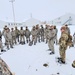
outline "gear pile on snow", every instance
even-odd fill
[[[12,73],[9,68],[7,64],[0,58],[0,75],[16,75]]]

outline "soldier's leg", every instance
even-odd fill
[[[49,50],[51,50],[50,41],[51,40],[48,40],[48,44]]]
[[[12,40],[9,40],[10,46],[10,48],[13,48]]]
[[[0,42],[0,51],[1,49],[0,53],[1,52],[5,51],[3,48],[2,42]]]
[[[14,37],[12,37],[12,43],[14,46]]]
[[[8,50],[9,50],[9,41],[6,41],[6,45]]]
[[[35,36],[34,41],[34,45],[36,45],[37,37],[38,36]]]
[[[65,62],[65,49],[62,53],[62,62]]]
[[[52,52],[54,53],[54,40],[50,40],[50,41],[49,45]]]
[[[29,41],[27,37],[26,36],[26,41],[28,44]]]
[[[23,44],[25,44],[25,38],[26,37],[22,36],[23,40]]]
[[[46,38],[46,43],[48,43],[48,40],[46,36],[45,40]]]
[[[56,36],[56,46],[58,44],[57,35]]]
[[[62,64],[63,63],[65,63],[65,49],[64,51],[62,47],[60,47],[60,51],[59,52]]]
[[[29,37],[29,42],[30,40],[30,35]]]
[[[17,44],[15,35],[14,37],[14,41],[16,45]]]
[[[5,46],[7,44],[6,37],[5,39]]]
[[[19,43],[19,34],[17,37]]]
[[[22,44],[22,36],[20,34],[20,44]]]
[[[44,42],[44,35],[41,35],[41,41]]]
[[[40,42],[40,35],[38,35],[38,42]]]

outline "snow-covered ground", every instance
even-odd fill
[[[59,56],[59,47],[58,45],[54,45],[55,47],[55,54],[53,55],[49,55],[50,51],[46,51],[48,50],[48,45],[44,43],[46,42],[40,42],[42,43],[37,43],[36,45],[28,46],[28,44],[22,45],[18,45],[14,46],[14,49],[11,49],[1,55],[1,58],[7,63],[10,68],[11,71],[16,73],[14,74],[17,75],[75,75],[75,67],[74,69],[71,65],[73,61],[74,59],[75,61],[75,47],[71,47],[69,50],[69,47],[66,51],[66,64],[61,65],[57,63],[55,58]],[[75,26],[69,26],[71,30],[71,31],[72,36],[75,31]],[[60,36],[60,27],[62,26],[57,26],[58,30],[58,39]],[[46,63],[47,64],[49,65],[46,67],[42,65]],[[56,74],[59,73],[61,74]]]

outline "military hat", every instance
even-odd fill
[[[65,30],[67,29],[65,28],[67,27],[63,26],[61,27],[61,31],[62,29]]]

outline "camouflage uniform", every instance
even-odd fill
[[[34,43],[35,46],[36,44],[37,32],[35,27],[34,25],[31,31],[32,39],[33,44]]]
[[[55,42],[57,46],[58,43],[57,37],[58,29],[55,27],[57,26],[54,26],[55,34],[54,42]]]
[[[37,34],[36,41],[37,43],[37,39],[39,43],[40,41],[40,29],[38,25],[36,25],[36,30]]]
[[[6,36],[6,41],[7,49],[9,49],[9,45],[12,49],[13,47],[12,41],[12,37],[9,27],[6,32],[5,38]]]
[[[73,35],[73,45],[75,45],[75,32]]]
[[[16,43],[18,41],[19,43],[19,39],[20,31],[16,28],[18,27],[15,27],[15,31],[14,29],[16,36]]]
[[[31,33],[29,29],[27,28],[29,27],[26,27],[25,32],[26,42],[28,43],[30,41],[30,37]]]
[[[0,58],[0,75],[13,75],[13,74],[9,69],[9,68],[5,62]]]
[[[52,52],[49,54],[54,54],[55,53],[54,48],[54,42],[55,32],[53,28],[52,27],[51,25],[49,31],[49,32],[47,36],[48,36],[48,44],[49,48]]]
[[[16,44],[16,36],[15,32],[13,28],[11,28],[11,32],[12,38],[12,43],[13,45]]]
[[[65,27],[62,27],[61,30],[61,36],[59,40],[59,52],[62,64],[63,63],[65,63],[65,56],[66,54],[65,53],[68,45],[67,44],[68,39],[68,35],[65,30]]]
[[[6,34],[7,26],[5,26],[2,32],[2,35],[4,36],[5,42],[5,46],[6,44],[6,35],[5,37]]]
[[[44,30],[44,37],[46,41],[47,44],[48,41],[47,36],[49,32],[48,26],[47,24]]]
[[[25,30],[24,32],[23,27],[21,27],[20,32],[20,44],[25,44],[25,39],[24,34],[25,36]]]
[[[2,38],[2,34],[0,30],[0,44],[1,52],[5,51],[3,49]]]
[[[42,24],[40,30],[41,41],[44,42],[44,28]]]

